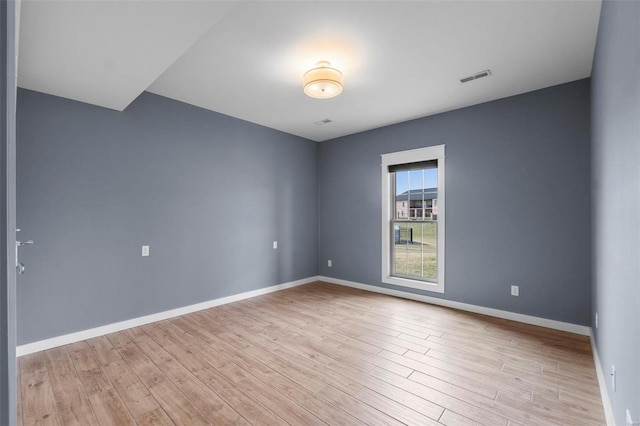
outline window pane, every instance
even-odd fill
[[[408,216],[409,207],[408,206],[408,182],[409,172],[396,172],[395,175],[395,211],[394,215],[395,219],[406,219]]]
[[[414,222],[394,222],[394,237],[393,270],[394,275],[402,276],[430,281],[435,281],[437,278],[437,222],[422,223]]]
[[[399,172],[395,173],[395,180],[396,184],[395,189],[395,193],[399,195],[408,191],[408,182],[409,172],[405,171],[406,172]]]
[[[437,167],[417,170],[401,171],[395,172],[395,184],[393,198],[395,216],[393,220],[393,237],[392,274],[403,277],[428,281],[437,281],[437,223],[431,221],[437,220],[437,200],[438,194],[437,183]]]
[[[417,194],[412,194],[411,201],[410,218],[415,220],[419,219],[421,220],[424,218],[423,213],[424,213],[422,196],[421,192]]]
[[[422,240],[421,238],[423,256],[422,259],[422,277],[431,280],[437,280],[437,223],[422,223]]]
[[[418,223],[410,223],[408,227],[409,240],[407,244],[407,275],[411,277],[422,278],[422,247],[421,238],[422,240],[421,232],[422,224]]]
[[[423,170],[413,170],[409,172],[409,185],[411,190],[419,190],[423,188]]]
[[[424,187],[427,188],[437,188],[438,184],[437,183],[437,168],[431,168],[433,169],[428,169],[424,170],[424,180],[425,184]]]
[[[407,271],[407,256],[408,228],[406,223],[394,223],[394,234],[393,273],[396,274],[406,275]]]

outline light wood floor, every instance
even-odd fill
[[[403,424],[450,425],[483,424],[488,426],[525,424],[546,425],[605,425],[590,345],[585,337],[323,283],[314,283],[61,347],[19,358],[19,424],[125,425],[130,424],[349,424],[388,425]]]

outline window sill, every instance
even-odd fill
[[[384,283],[402,287],[418,289],[423,290],[440,293],[444,293],[444,283],[433,283],[405,278],[401,278],[392,276],[387,276],[382,278],[382,282]]]

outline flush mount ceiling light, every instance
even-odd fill
[[[316,64],[316,67],[306,72],[303,77],[304,94],[314,98],[325,99],[334,97],[340,94],[343,89],[343,75],[339,70],[332,68],[330,63],[326,61],[321,61]]]

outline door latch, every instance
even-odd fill
[[[19,254],[18,249],[19,247],[27,245],[31,245],[34,243],[32,239],[27,241],[16,241],[16,271],[18,275],[20,275],[24,274],[25,270],[25,265],[21,262],[19,262],[18,255]],[[16,229],[16,233],[20,231],[20,229]]]

